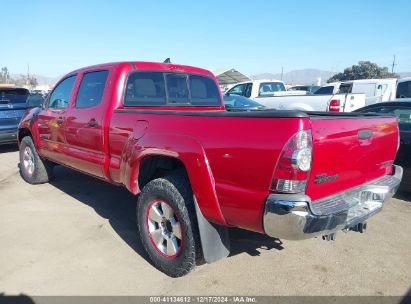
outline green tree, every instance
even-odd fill
[[[0,77],[0,83],[9,83],[10,81],[10,75],[7,67],[3,67],[1,68]]]
[[[327,81],[328,83],[341,81],[363,79],[375,79],[392,78],[396,78],[400,77],[397,74],[389,72],[387,67],[380,67],[375,63],[368,61],[359,61],[358,65],[354,65],[351,67],[346,68],[343,72],[335,74]]]

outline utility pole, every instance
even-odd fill
[[[396,55],[393,55],[393,58],[392,69],[391,73],[394,73],[394,68],[396,64],[395,62],[396,60]]]
[[[281,76],[281,80],[283,80],[283,68],[282,66]]]

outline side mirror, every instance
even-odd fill
[[[43,107],[44,102],[45,102],[44,98],[34,98],[30,99],[30,97],[27,102],[28,108],[41,107]]]

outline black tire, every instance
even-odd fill
[[[37,152],[32,139],[30,136],[26,136],[21,140],[20,145],[19,157],[20,161],[19,165],[20,173],[23,179],[27,182],[31,184],[40,184],[49,182],[51,180],[53,173],[53,165],[49,161],[41,159]],[[25,151],[30,151],[31,154],[32,166],[31,165],[32,170],[29,169],[25,162]]]
[[[193,198],[193,194],[188,179],[182,174],[177,174],[155,179],[146,184],[138,198],[137,211],[137,224],[142,244],[155,267],[166,274],[172,277],[180,277],[185,275],[192,271],[202,260],[202,253],[195,209]],[[171,258],[160,251],[150,236],[149,227],[149,212],[152,205],[159,201],[166,202],[173,210],[176,217],[180,223],[182,240],[179,247],[179,253],[175,256]]]

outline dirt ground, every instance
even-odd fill
[[[216,263],[202,266],[186,277],[175,279],[166,276],[151,265],[143,252],[136,233],[135,212],[136,199],[125,190],[62,167],[55,167],[56,179],[50,184],[32,186],[22,180],[17,170],[18,154],[15,146],[0,146],[0,294],[54,295],[314,295],[405,295],[411,291],[411,203],[411,197],[401,192],[385,206],[383,211],[368,221],[367,233],[338,233],[336,242],[323,241],[319,238],[296,242],[276,240],[257,234],[236,229],[230,230],[232,250],[231,256]]]

